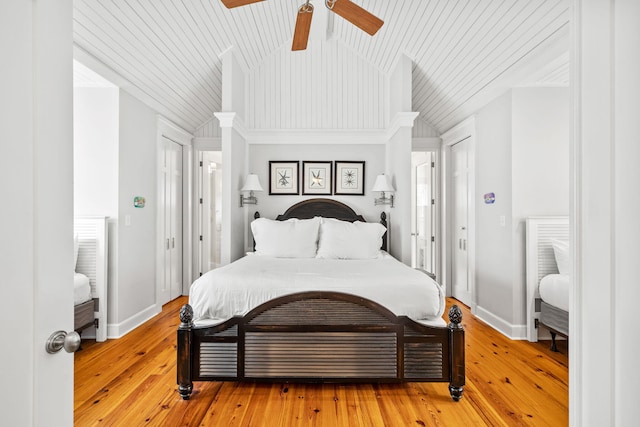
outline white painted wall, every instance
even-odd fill
[[[510,337],[522,337],[524,333],[525,315],[525,218],[534,215],[569,215],[569,98],[568,88],[517,88],[507,92],[479,111],[477,115],[476,181],[476,299],[479,314]],[[484,204],[483,194],[495,192],[495,204]],[[500,216],[505,216],[505,226],[500,225]]]
[[[213,115],[212,118],[200,126],[194,133],[194,138],[220,138],[221,133],[220,126],[218,119]]]
[[[412,198],[411,191],[411,160],[412,142],[410,125],[398,129],[390,139],[386,147],[386,174],[391,176],[395,190],[394,197],[394,208],[385,207],[389,217],[390,225],[390,253],[397,259],[410,266],[412,250],[411,239],[411,202]],[[379,193],[375,193],[373,197],[379,197]]]
[[[74,87],[74,215],[95,215],[108,216],[116,220],[118,216],[118,169],[119,89],[114,87]]]
[[[223,74],[222,97],[222,111],[229,112],[234,112],[237,114],[236,118],[244,122],[246,119],[246,111],[245,107],[246,103],[245,92],[246,82],[245,78],[246,72],[241,66],[232,48],[223,54],[222,60]]]
[[[413,138],[436,138],[440,136],[440,133],[428,123],[420,116],[414,122],[413,130],[412,128],[412,134]]]
[[[512,104],[511,92],[507,92],[478,112],[476,116],[476,193],[475,197],[476,213],[476,270],[475,285],[476,301],[479,311],[485,310],[509,322],[513,317],[513,284],[512,194]],[[484,204],[483,195],[490,192],[495,193],[495,203],[491,205]],[[499,216],[505,216],[505,227],[500,227]]]
[[[412,111],[412,61],[405,55],[401,55],[395,67],[389,77],[389,103],[383,105],[388,111],[388,118],[393,119],[397,113]]]
[[[138,325],[140,320],[145,320],[152,314],[159,312],[160,308],[155,306],[155,278],[156,222],[156,205],[154,198],[157,193],[156,170],[157,147],[156,140],[156,112],[125,91],[120,91],[118,197],[117,289],[110,291],[110,308],[117,308],[117,312],[109,313],[110,320],[121,334]],[[145,208],[134,208],[133,202],[135,196],[144,196],[147,202]],[[131,215],[131,226],[125,225],[125,215]]]
[[[568,87],[553,87],[551,88],[516,88],[512,90],[512,184],[513,188],[512,203],[512,222],[514,263],[513,286],[513,322],[517,325],[526,324],[526,285],[525,244],[526,218],[530,216],[565,216],[569,214],[569,170],[570,112]]]
[[[223,99],[222,104],[223,112],[215,113],[221,127],[222,171],[222,219],[221,242],[221,264],[224,265],[244,256],[245,225],[246,221],[239,204],[239,190],[242,186],[247,173],[247,143],[245,135],[245,120],[248,101],[245,96],[246,80],[246,73],[235,56],[233,50],[228,50],[223,57],[223,76],[222,89]]]

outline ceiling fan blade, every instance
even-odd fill
[[[263,1],[265,0],[222,0],[222,3],[229,9],[237,7],[251,4]]]
[[[335,13],[364,31],[372,36],[381,28],[384,23],[382,20],[349,0],[329,0],[327,3],[327,7]]]
[[[292,45],[292,51],[305,50],[307,46],[310,30],[313,12],[313,5],[307,3],[301,6],[298,11]]]

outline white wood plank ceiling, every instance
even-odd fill
[[[221,110],[221,54],[233,47],[242,66],[250,72],[258,69],[274,55],[290,47],[297,9],[304,0],[270,0],[230,10],[225,8],[219,0],[74,0],[74,42],[78,48],[105,65],[159,106],[168,118],[191,132],[208,123],[214,112]],[[323,21],[332,29],[330,37],[346,46],[385,76],[390,73],[402,53],[414,60],[413,79],[413,111],[421,112],[419,118],[440,134],[468,115],[467,104],[556,35],[567,29],[570,15],[569,0],[353,0],[358,4],[384,20],[385,24],[375,36],[371,37],[339,17]],[[568,60],[563,64],[556,60],[551,70],[534,78],[536,84],[567,84]],[[314,18],[323,19],[319,9],[324,7],[321,0],[312,0],[316,7]]]

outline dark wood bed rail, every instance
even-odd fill
[[[334,292],[311,291],[287,295],[264,303],[244,316],[237,316],[217,325],[208,327],[196,327],[193,322],[193,310],[187,303],[180,312],[181,323],[178,332],[178,367],[177,372],[178,392],[184,400],[189,399],[193,389],[193,381],[334,382],[344,383],[365,382],[449,382],[449,391],[455,402],[462,397],[465,382],[464,331],[461,325],[462,315],[457,305],[450,308],[448,327],[432,327],[416,322],[405,316],[396,316],[386,308],[374,302],[358,296]]]

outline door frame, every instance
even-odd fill
[[[202,186],[200,179],[201,174],[199,164],[203,152],[208,151],[222,151],[221,137],[194,137],[192,148],[194,163],[197,167],[194,167],[194,192],[195,196],[194,200],[198,200],[201,196]],[[194,255],[192,259],[192,268],[193,276],[190,282],[192,282],[200,276],[201,268],[202,251],[199,238],[201,230],[201,206],[198,202],[197,209],[193,209],[193,217],[194,225],[192,239],[193,244],[192,249]],[[189,291],[188,286],[183,295],[188,295]]]
[[[161,308],[162,302],[160,297],[163,286],[164,268],[164,240],[160,237],[164,236],[164,210],[162,204],[164,199],[161,185],[163,174],[161,158],[162,152],[162,139],[166,138],[182,146],[182,283],[182,294],[186,295],[192,280],[193,195],[193,160],[192,135],[158,114],[157,119],[157,131],[156,144],[157,154],[156,158],[157,176],[157,191],[156,256],[156,305]]]
[[[441,241],[441,278],[440,283],[445,286],[447,296],[452,296],[452,245],[451,241],[453,234],[451,217],[453,209],[450,193],[452,182],[451,149],[453,145],[462,141],[467,141],[469,145],[468,169],[470,178],[468,184],[468,240],[468,284],[471,291],[471,312],[475,314],[477,306],[475,279],[475,232],[476,228],[475,207],[475,179],[476,123],[475,116],[471,116],[442,135],[441,162],[441,193],[442,197],[441,204],[441,229],[440,233],[443,237]]]

